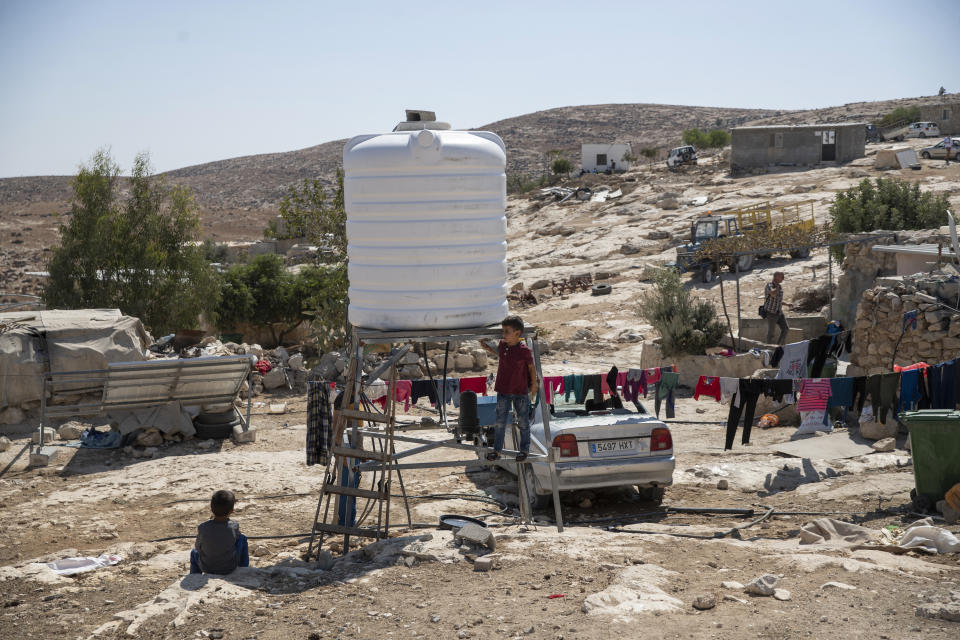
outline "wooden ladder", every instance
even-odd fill
[[[306,560],[319,553],[326,534],[340,534],[344,536],[342,554],[348,553],[350,536],[380,539],[388,537],[389,527],[391,484],[394,456],[394,432],[396,421],[395,393],[397,372],[395,366],[391,367],[387,406],[385,414],[354,408],[360,404],[361,374],[358,363],[362,361],[362,352],[360,347],[355,349],[345,376],[345,387],[341,400],[341,409],[334,412],[333,439],[313,525]],[[375,525],[363,527],[356,524],[349,525],[337,523],[341,512],[346,516],[353,510],[353,521],[357,513],[355,507],[358,497],[376,501],[377,512]],[[362,449],[362,438],[358,433],[362,422],[384,424],[384,451]],[[380,462],[380,466],[372,472],[381,476],[376,488],[367,489],[351,486],[356,475],[355,465],[362,461]],[[348,430],[352,446],[345,443],[343,436]],[[350,469],[346,478],[338,477],[345,467]],[[335,501],[337,506],[331,513],[331,506]]]

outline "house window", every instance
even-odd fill
[[[951,118],[951,109],[945,107],[942,111],[942,116],[941,120],[945,122],[950,120]]]
[[[597,154],[596,159],[596,165],[599,166],[605,166],[607,163],[607,155],[605,154]]]
[[[774,147],[779,148],[783,148],[783,133],[779,132],[774,134]]]

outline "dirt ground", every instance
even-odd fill
[[[459,493],[492,497],[513,508],[504,515],[492,503],[469,500],[412,499],[413,520],[423,527],[408,531],[402,499],[391,502],[392,538],[340,555],[341,538],[331,540],[335,562],[328,568],[302,562],[323,469],[304,466],[305,400],[289,395],[287,415],[255,415],[256,444],[187,441],[162,447],[154,459],[137,459],[116,451],[65,449],[59,466],[33,470],[25,467],[28,432],[12,433],[14,447],[0,455],[0,637],[153,638],[579,638],[638,637],[695,638],[956,637],[960,623],[918,616],[918,606],[960,597],[960,557],[798,544],[797,529],[817,516],[775,516],[732,537],[712,536],[757,519],[767,505],[781,511],[840,512],[835,517],[878,530],[911,522],[909,492],[913,485],[909,454],[901,449],[841,460],[798,459],[777,455],[772,448],[789,439],[792,428],[754,429],[750,445],[722,451],[726,406],[694,399],[682,389],[675,419],[667,421],[673,431],[678,466],[664,506],[756,508],[754,517],[665,514],[628,487],[562,495],[565,531],[557,533],[551,509],[537,513],[534,525],[524,526],[516,516],[516,482],[509,474],[471,462],[464,468],[415,469],[402,474],[408,496]],[[197,525],[208,517],[208,496],[217,488],[232,488],[239,500],[234,517],[250,540],[251,567],[225,577],[187,576],[187,557]],[[496,535],[497,570],[475,572],[468,556],[452,546],[449,532],[437,530],[437,515],[450,512],[484,517]],[[122,555],[120,564],[73,577],[58,577],[34,562],[107,552]],[[745,583],[766,573],[777,575],[790,600],[753,596],[721,585],[726,581]],[[470,453],[441,448],[417,460],[470,460]],[[716,607],[701,612],[691,605],[698,596],[715,596]],[[414,431],[417,437],[445,439],[443,430]],[[429,412],[417,406],[406,420]],[[718,489],[718,479],[727,479],[729,489]],[[852,588],[824,586],[834,581]]]

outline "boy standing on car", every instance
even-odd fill
[[[531,349],[521,339],[524,328],[523,320],[519,316],[513,315],[502,320],[502,339],[495,350],[486,343],[482,343],[485,349],[499,358],[495,384],[497,399],[494,451],[487,453],[486,459],[490,461],[498,460],[504,445],[508,415],[512,407],[520,432],[520,440],[516,462],[523,462],[527,457],[530,445],[530,427],[529,422],[531,399],[536,397],[538,390],[538,382]]]

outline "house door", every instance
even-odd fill
[[[835,131],[831,130],[821,132],[821,161],[836,161],[836,154]]]

